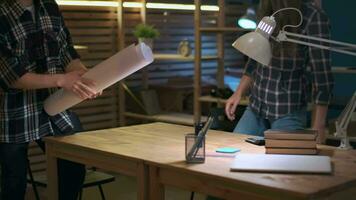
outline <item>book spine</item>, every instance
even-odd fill
[[[317,149],[293,149],[277,148],[266,148],[266,154],[287,154],[304,155],[313,155],[317,154]]]
[[[311,141],[293,140],[281,140],[267,139],[265,140],[266,144],[265,143],[266,148],[268,147],[285,148],[316,148],[316,141],[311,140]]]
[[[315,134],[297,134],[279,133],[265,133],[264,137],[266,138],[264,139],[276,139],[293,140],[315,140],[316,136]]]

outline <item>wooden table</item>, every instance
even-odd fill
[[[144,125],[132,126],[88,132],[66,137],[51,137],[46,139],[47,149],[48,168],[50,199],[56,199],[56,167],[55,162],[58,157],[75,161],[135,177],[138,179],[138,199],[150,199],[157,200],[164,199],[164,184],[221,197],[227,199],[320,199],[327,198],[349,199],[356,194],[356,151],[338,151],[330,147],[320,146],[321,153],[332,156],[334,171],[332,175],[312,175],[230,172],[229,168],[234,155],[224,155],[213,152],[217,147],[228,146],[241,148],[242,152],[257,153],[264,153],[264,148],[243,142],[246,136],[216,131],[209,131],[207,139],[207,158],[205,164],[186,164],[184,158],[184,134],[194,131],[191,127],[161,123],[153,123]]]
[[[107,129],[99,131],[85,132],[79,134],[63,137],[48,137],[45,139],[46,143],[48,190],[48,199],[53,200],[58,200],[57,167],[57,158],[65,159],[111,171],[129,176],[137,177],[137,182],[138,192],[137,199],[142,200],[148,198],[148,169],[144,162],[143,158],[145,157],[144,153],[138,152],[136,150],[139,146],[144,148],[144,140],[142,140],[141,135],[135,134],[135,128],[128,128],[116,129]]]

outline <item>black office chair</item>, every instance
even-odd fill
[[[210,116],[212,116],[214,117],[214,121],[211,127],[211,129],[224,131],[228,132],[232,132],[234,129],[238,121],[241,117],[245,109],[245,107],[241,106],[239,106],[235,114],[236,115],[235,120],[231,121],[226,117],[225,110],[224,108],[211,108],[210,111]]]
[[[39,145],[45,145],[41,143],[34,143],[29,144],[28,159],[28,172],[29,176],[27,181],[32,184],[35,195],[37,200],[40,200],[37,188],[37,186],[43,187],[47,187],[46,166],[46,159],[45,155],[42,150],[44,146],[40,147]],[[112,182],[115,180],[115,177],[109,174],[97,171],[96,171],[95,167],[91,169],[87,169],[85,179],[79,196],[80,200],[82,196],[82,190],[87,187],[98,186],[102,200],[105,200],[105,197],[102,186],[104,184]],[[80,121],[79,117],[73,112],[69,112],[69,116],[74,126],[73,132],[79,132],[84,131]],[[49,116],[50,120],[52,118]]]
[[[46,187],[48,182],[46,174],[46,159],[45,155],[36,143],[31,143],[29,147],[28,160],[28,181],[32,186],[35,194],[36,200],[40,200],[40,198],[37,187]],[[115,177],[109,174],[98,171],[94,168],[86,170],[86,174],[83,186],[81,191],[79,195],[79,199],[83,198],[82,197],[82,189],[94,186],[98,186],[102,200],[105,200],[105,197],[102,185],[108,183],[115,181]]]

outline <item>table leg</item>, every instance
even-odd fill
[[[137,169],[137,199],[140,200],[148,200],[148,196],[149,180],[148,182],[149,173],[148,166],[146,165],[142,162],[143,163],[139,163]]]
[[[57,159],[54,155],[52,146],[50,144],[46,144],[46,154],[47,168],[47,172],[48,186],[47,184],[48,199],[54,200],[58,200],[58,182],[57,163]]]
[[[154,166],[149,166],[149,192],[150,200],[164,200],[165,198],[165,194],[164,185],[159,182],[159,168]]]

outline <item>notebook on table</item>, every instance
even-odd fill
[[[331,161],[329,156],[308,155],[287,155],[265,154],[253,154],[241,153],[237,154],[231,166],[231,171],[238,171],[261,172],[286,173],[312,173],[329,174],[332,172]]]

